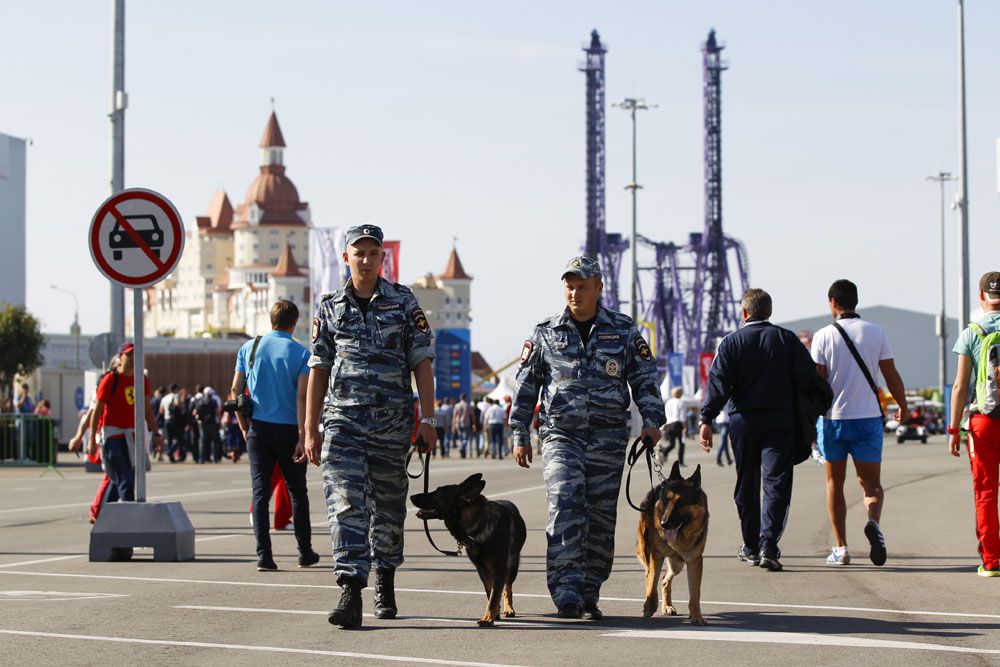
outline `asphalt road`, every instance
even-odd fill
[[[527,522],[528,534],[514,596],[518,617],[487,630],[475,627],[486,600],[470,562],[434,554],[412,512],[406,523],[406,562],[397,574],[400,619],[385,622],[371,618],[371,590],[365,591],[366,617],[361,631],[346,631],[328,625],[325,614],[337,601],[319,471],[310,469],[314,545],[323,557],[316,567],[298,570],[292,532],[274,534],[278,573],[256,573],[253,538],[248,524],[249,478],[248,465],[157,465],[148,477],[151,500],[181,499],[197,531],[197,560],[189,563],[154,563],[148,549],[126,563],[89,563],[87,509],[99,477],[64,467],[65,479],[33,469],[0,468],[0,664],[260,664],[381,663],[546,665],[691,664],[1000,664],[1000,579],[978,578],[968,462],[947,456],[940,435],[927,445],[886,443],[884,530],[890,557],[879,569],[868,562],[860,489],[849,486],[849,538],[855,563],[839,569],[823,565],[830,543],[822,470],[809,461],[797,467],[792,511],[782,545],[785,572],[771,573],[743,565],[733,556],[741,541],[731,496],[735,474],[688,445],[688,473],[700,462],[711,513],[702,599],[709,626],[688,625],[684,574],[678,590],[680,616],[642,619],[643,571],[633,554],[637,517],[621,497],[614,572],[602,592],[603,622],[557,620],[545,586],[545,495],[539,465],[524,471],[509,461],[438,459],[433,468],[433,485],[458,481],[474,471],[485,474],[487,496],[514,500]],[[443,548],[454,546],[441,526],[434,537]]]

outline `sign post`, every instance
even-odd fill
[[[90,560],[117,560],[130,558],[133,547],[154,547],[154,560],[194,560],[194,529],[180,503],[146,503],[146,474],[148,454],[143,342],[143,290],[161,281],[174,270],[181,257],[185,236],[181,218],[173,204],[161,194],[148,189],[132,188],[117,193],[102,203],[92,219],[88,237],[91,255],[97,268],[113,283],[133,290],[134,385],[133,389],[134,435],[131,457],[135,472],[135,503],[113,503],[104,507],[91,534]]]

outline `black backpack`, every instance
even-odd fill
[[[211,423],[216,420],[217,408],[215,402],[210,395],[204,394],[198,401],[195,407],[195,411],[198,421],[202,423]]]

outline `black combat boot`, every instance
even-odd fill
[[[363,585],[357,580],[347,580],[341,584],[342,592],[337,607],[330,612],[328,618],[329,623],[347,629],[360,627],[362,623],[362,601],[361,592]]]
[[[397,614],[397,609],[394,591],[394,575],[395,569],[390,568],[384,569],[378,568],[376,574],[376,579],[374,599],[375,603],[375,617],[381,619],[394,619]]]

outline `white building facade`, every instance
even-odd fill
[[[260,143],[261,155],[260,173],[250,185],[242,202],[234,208],[224,190],[215,194],[204,216],[197,216],[195,229],[188,231],[184,252],[176,270],[165,280],[144,292],[146,336],[205,337],[252,337],[270,331],[270,307],[279,299],[291,300],[300,308],[300,320],[294,336],[302,342],[308,341],[311,312],[308,265],[311,218],[308,203],[300,201],[296,187],[285,174],[284,157],[285,144],[276,116],[272,112]]]
[[[26,289],[26,140],[0,133],[0,238],[4,239],[0,246],[0,301],[21,306],[25,305]]]

